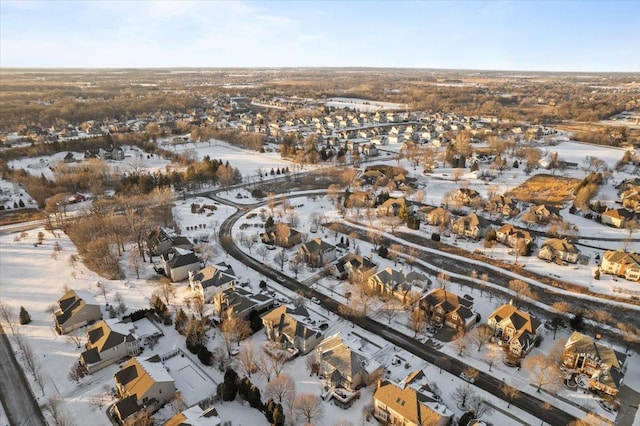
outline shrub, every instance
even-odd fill
[[[32,320],[29,314],[23,306],[20,307],[19,318],[20,324],[23,325],[29,324]]]
[[[431,237],[431,240],[436,242],[440,242],[441,241],[441,237],[440,234],[437,233],[433,233]]]

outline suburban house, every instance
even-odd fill
[[[405,274],[401,271],[396,270],[390,267],[388,267],[379,271],[375,274],[369,277],[367,282],[369,286],[379,293],[392,295],[402,301],[403,303],[408,301],[413,297],[411,284],[407,282]]]
[[[303,354],[307,354],[313,349],[322,341],[324,337],[323,333],[312,324],[307,310],[303,307],[298,307],[293,309],[285,305],[282,305],[261,316],[267,337],[272,341],[280,345],[281,349],[294,349]]]
[[[516,248],[520,242],[523,242],[525,246],[532,244],[532,238],[529,232],[525,230],[517,228],[511,224],[505,224],[496,230],[496,240],[501,243],[513,248]]]
[[[263,243],[271,245],[276,245],[282,247],[289,248],[301,242],[301,234],[295,229],[291,228],[289,224],[281,222],[266,230],[264,233],[260,234]]]
[[[451,229],[452,233],[477,240],[485,236],[491,228],[491,222],[475,213],[471,213],[452,222]]]
[[[452,197],[452,201],[457,204],[467,206],[475,205],[478,203],[482,203],[482,198],[477,190],[466,188],[458,188],[454,193]]]
[[[178,282],[186,279],[189,277],[189,273],[198,271],[202,267],[200,259],[197,256],[193,251],[177,248],[173,248],[168,252],[164,253],[161,257],[161,262],[164,274],[174,282]]]
[[[326,242],[320,238],[315,238],[300,246],[297,252],[301,259],[311,267],[321,267],[335,260],[336,256],[336,247]]]
[[[164,227],[158,227],[149,232],[146,240],[148,252],[150,256],[159,256],[170,251],[173,248],[178,248],[186,250],[193,250],[193,243],[186,237],[177,235],[173,229]]]
[[[355,191],[350,193],[345,201],[345,206],[349,208],[366,207],[373,207],[375,203],[376,198],[375,194],[371,191]]]
[[[616,396],[619,390],[621,384],[621,380],[625,370],[625,365],[626,355],[622,354],[607,346],[591,338],[576,331],[569,338],[564,346],[562,366],[577,374],[586,374],[589,378],[589,388],[601,392],[612,397]]]
[[[315,348],[316,359],[318,363],[319,367],[318,375],[324,377],[334,388],[343,388],[349,391],[355,391],[361,387],[369,385],[376,377],[381,376],[384,370],[382,365],[368,356],[358,349],[359,345],[357,342],[348,340],[344,335],[338,333],[325,339],[319,344]]]
[[[640,213],[640,186],[636,186],[622,192],[620,196],[622,205],[623,207],[631,210],[637,212],[635,213]]]
[[[192,292],[199,294],[204,299],[205,303],[210,302],[215,295],[228,289],[234,287],[237,281],[237,277],[231,266],[224,262],[216,265],[209,265],[197,272],[189,271],[189,286]]]
[[[427,289],[431,285],[431,281],[429,279],[425,274],[418,272],[414,270],[409,272],[410,273],[405,274],[405,282],[411,286],[419,288],[423,291]]]
[[[634,252],[628,253],[621,250],[615,251],[606,251],[603,256],[600,268],[603,272],[620,276],[628,280],[640,282],[640,254]]]
[[[495,335],[500,338],[503,343],[508,344],[509,354],[513,357],[520,358],[525,356],[532,349],[542,330],[542,323],[537,319],[526,312],[519,310],[510,303],[499,307],[488,317],[487,322],[489,327],[494,330]]]
[[[60,334],[65,334],[86,325],[102,319],[101,309],[94,297],[88,291],[74,290],[68,290],[57,302],[58,308],[55,313],[55,325],[56,331]]]
[[[637,225],[639,221],[638,214],[631,210],[624,208],[616,208],[614,209],[607,209],[601,216],[602,223],[608,225],[618,228],[622,228],[626,227],[628,222],[635,222]]]
[[[423,426],[421,425],[445,426],[451,424],[454,414],[430,388],[423,371],[419,371],[409,374],[401,383],[395,383],[390,380],[379,380],[373,395],[374,417],[383,424],[390,425]]]
[[[420,221],[432,226],[439,226],[448,224],[450,219],[451,215],[449,211],[441,207],[438,207],[426,205],[425,206],[421,206],[413,212]]]
[[[175,397],[175,386],[174,381],[160,361],[157,355],[145,360],[135,357],[128,360],[114,376],[117,391],[120,399],[114,406],[113,414],[120,423],[133,425],[142,412],[152,414],[169,401]]]
[[[141,350],[139,343],[139,339],[135,332],[136,328],[132,322],[127,323],[121,322],[116,319],[109,319],[100,321],[87,329],[87,338],[86,349],[80,356],[80,363],[87,372],[91,374],[126,357],[135,356],[139,354]]]
[[[495,195],[488,200],[484,207],[485,211],[511,217],[518,215],[520,211],[518,208],[517,203],[514,199],[508,196],[502,195]]]
[[[259,315],[274,307],[274,298],[266,294],[260,293],[254,294],[241,288],[232,287],[215,294],[212,300],[215,311],[219,313],[222,318],[227,315],[232,311],[235,316],[244,319],[248,319],[253,310]]]
[[[344,256],[336,261],[331,271],[332,275],[341,280],[352,279],[356,282],[363,282],[377,272],[377,265],[371,261],[370,257],[366,257],[353,253],[348,253]]]
[[[222,421],[216,409],[212,406],[205,409],[201,408],[199,405],[195,405],[177,414],[164,423],[163,426],[222,426]]]
[[[430,291],[420,299],[420,306],[426,312],[431,323],[435,325],[444,325],[459,331],[465,331],[471,328],[476,322],[478,315],[472,311],[473,307],[473,299],[459,296],[442,288],[437,288]]]
[[[538,258],[551,262],[559,262],[578,263],[579,252],[575,245],[569,242],[565,239],[552,238],[545,241],[542,245],[538,253]]]
[[[403,198],[389,198],[380,205],[377,210],[379,216],[398,216],[399,212],[404,208],[405,210],[407,207],[407,201]]]
[[[553,221],[559,220],[561,217],[559,208],[553,206],[543,205],[535,205],[529,208],[529,213],[536,223],[544,224]]]

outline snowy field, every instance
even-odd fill
[[[335,97],[333,98],[328,98],[325,104],[325,106],[337,108],[343,108],[352,109],[357,111],[372,112],[383,110],[399,110],[408,108],[407,104],[402,104],[396,103],[375,101],[371,100],[354,98]]]
[[[0,178],[0,206],[2,206],[2,210],[13,210],[25,208],[36,208],[37,205],[30,195],[18,184]],[[22,201],[23,206],[19,205]]]
[[[105,160],[105,163],[111,172],[118,174],[123,174],[135,172],[146,172],[165,171],[166,167],[171,162],[154,154],[149,154],[144,152],[138,148],[133,146],[122,146],[126,157],[121,161],[109,160]],[[50,180],[54,178],[54,174],[52,170],[59,164],[65,164],[63,160],[70,151],[64,151],[48,156],[44,156],[24,158],[17,160],[13,160],[8,163],[8,168],[25,170],[30,174],[38,177],[43,176]],[[85,153],[71,152],[76,162],[66,163],[70,166],[82,166]]]

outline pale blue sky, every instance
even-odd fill
[[[411,2],[379,1],[228,2],[218,1],[193,2],[181,1],[10,1],[0,0],[0,67],[243,67],[346,66],[571,71],[640,71],[640,1],[483,1]]]

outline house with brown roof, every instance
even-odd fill
[[[636,212],[636,213],[640,213],[640,186],[636,186],[622,192],[620,195],[621,202],[623,207]]]
[[[116,387],[120,400],[114,405],[113,412],[117,420],[122,424],[133,425],[143,411],[151,415],[165,404],[175,397],[175,385],[174,381],[160,361],[157,355],[147,359],[143,359],[135,357],[128,360],[114,376]]]
[[[428,205],[423,205],[412,211],[420,221],[432,226],[439,226],[448,224],[450,220],[451,215],[449,211],[441,207],[432,206]]]
[[[360,350],[358,342],[352,339],[348,339],[343,333],[338,333],[325,339],[317,345],[314,351],[319,367],[319,371],[318,375],[323,377],[334,387],[339,388],[343,388],[349,391],[355,391],[361,387],[369,385],[375,378],[380,376],[384,370],[382,365]]]
[[[54,314],[55,318],[55,329],[60,334],[65,334],[86,325],[102,319],[101,309],[93,295],[86,291],[78,290],[68,290],[57,302],[58,307]]]
[[[603,344],[587,336],[576,331],[570,337],[564,345],[562,366],[575,374],[583,374],[589,376],[589,389],[602,392],[612,397],[616,397],[622,382],[622,377],[624,373],[626,356]]]
[[[530,207],[528,215],[535,219],[533,220],[537,223],[545,224],[551,221],[555,221],[561,219],[560,209],[556,207],[547,205],[535,205]]]
[[[135,356],[139,354],[141,350],[135,326],[132,322],[127,323],[121,322],[116,319],[109,319],[100,321],[87,329],[87,342],[85,345],[86,350],[80,355],[80,363],[87,373],[91,374],[126,357]]]
[[[457,235],[477,240],[485,236],[491,228],[491,222],[475,213],[472,213],[453,221],[451,227],[451,232]]]
[[[474,325],[478,316],[477,313],[472,312],[473,306],[473,301],[471,298],[461,297],[442,288],[437,288],[430,291],[420,299],[420,306],[426,313],[431,323],[435,325],[443,325],[461,331],[466,331]]]
[[[405,303],[412,299],[414,296],[412,292],[412,284],[407,281],[407,276],[401,271],[396,270],[390,267],[381,270],[368,278],[367,283],[372,289],[379,293],[392,295]]]
[[[195,405],[177,414],[164,423],[163,426],[222,426],[222,421],[216,409],[212,406],[205,409],[201,408],[199,405]]]
[[[321,267],[335,260],[336,254],[336,247],[326,242],[320,238],[314,238],[300,246],[297,252],[301,259],[311,267]]]
[[[275,245],[286,248],[289,248],[301,242],[301,234],[287,223],[279,222],[260,235],[263,243],[271,245]]]
[[[450,425],[454,414],[430,388],[422,371],[418,371],[411,374],[400,383],[395,383],[390,380],[383,380],[379,381],[373,395],[374,417],[383,424],[392,425],[419,426],[427,425],[440,426]]]
[[[459,188],[454,192],[452,197],[452,201],[460,205],[469,206],[477,204],[482,202],[482,198],[477,190],[469,188]]]
[[[352,253],[348,253],[334,263],[333,267],[330,270],[332,275],[337,278],[342,280],[353,279],[354,282],[363,282],[376,273],[377,269],[377,264],[371,261],[370,257],[366,257]]]
[[[511,224],[505,224],[496,230],[496,240],[510,247],[515,248],[521,241],[526,245],[532,244],[532,238],[530,233],[526,230],[521,229],[516,227]]]
[[[315,348],[317,344],[323,340],[324,336],[323,332],[313,325],[309,313],[305,307],[298,307],[293,309],[285,305],[282,305],[261,316],[265,328],[265,332],[269,340],[277,343],[281,349],[292,349],[297,350],[303,354],[306,354]]]
[[[521,311],[510,303],[502,305],[498,308],[488,317],[487,322],[488,326],[493,329],[496,336],[500,338],[503,344],[508,344],[510,355],[518,358],[523,357],[532,349],[542,330],[542,323],[536,318],[527,312]]]
[[[624,208],[614,208],[610,209],[607,209],[601,216],[602,223],[608,225],[618,228],[622,228],[626,227],[628,222],[635,222],[635,225],[640,225],[639,220],[638,214],[631,210]]]
[[[628,280],[640,282],[640,254],[633,252],[629,253],[621,250],[615,251],[606,251],[603,256],[600,268],[604,273],[613,274],[624,278]]]
[[[191,291],[201,296],[205,302],[211,301],[215,295],[228,289],[234,287],[237,281],[237,277],[233,269],[228,263],[223,262],[219,264],[207,266],[197,272],[189,271],[189,286]]]
[[[399,212],[404,208],[407,208],[407,203],[405,198],[390,198],[385,201],[379,206],[377,211],[379,216],[398,216]]]
[[[495,195],[488,200],[484,207],[485,211],[511,217],[518,215],[520,211],[518,207],[517,202],[512,198],[508,196],[502,195]]]
[[[578,263],[579,252],[576,246],[565,239],[552,238],[545,241],[542,245],[538,253],[538,258],[551,262],[559,262]]]

